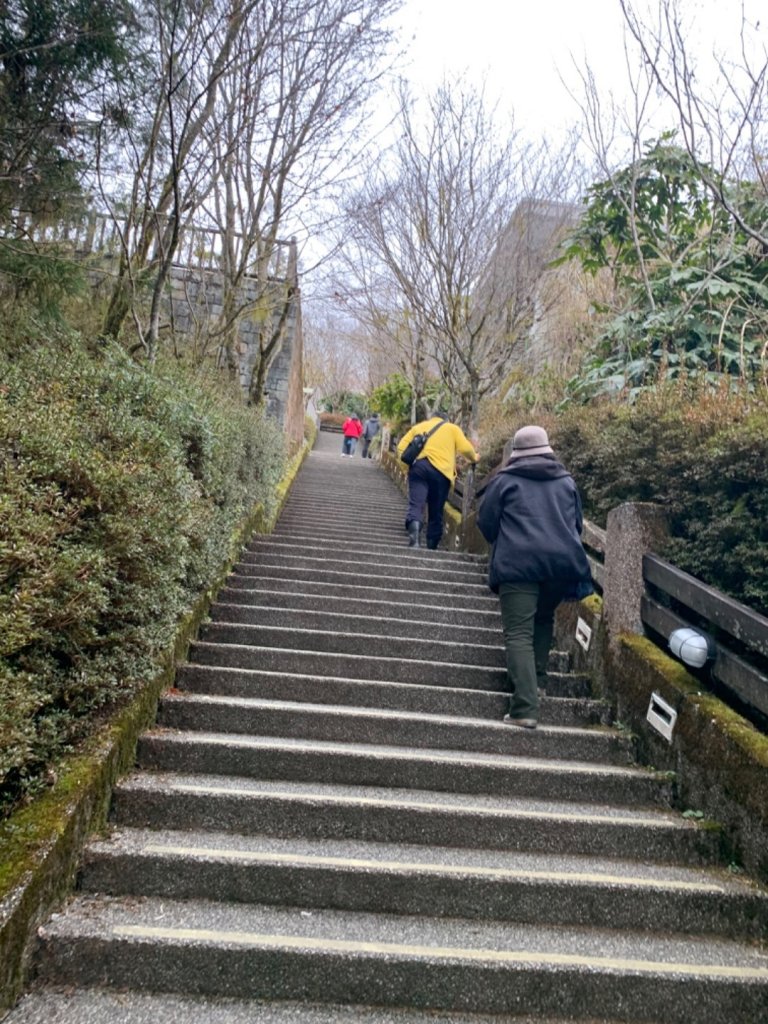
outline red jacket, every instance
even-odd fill
[[[342,428],[344,436],[357,438],[361,436],[363,432],[363,425],[361,421],[355,417],[349,417],[344,423]]]

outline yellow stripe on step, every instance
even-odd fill
[[[714,883],[653,879],[596,873],[522,870],[466,865],[408,862],[255,851],[242,851],[205,847],[191,847],[155,844],[147,844],[141,850],[148,854],[170,854],[182,856],[207,857],[243,862],[292,864],[304,866],[327,866],[341,868],[380,869],[389,871],[414,872],[508,879],[581,882],[610,885],[631,885],[654,889],[710,893],[725,893],[724,886]]]
[[[613,970],[737,979],[748,981],[768,981],[768,967],[742,967],[720,964],[675,963],[617,958],[609,958],[517,950],[470,949],[320,938],[303,936],[266,934],[232,931],[139,926],[113,926],[113,935],[126,938],[184,940],[195,942],[212,942],[244,946],[294,949],[298,950],[411,957],[425,957],[433,959],[515,964],[531,964]]]

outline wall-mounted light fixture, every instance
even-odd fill
[[[691,667],[701,668],[709,661],[714,659],[716,652],[715,644],[712,638],[692,628],[686,628],[675,629],[670,635],[668,641],[669,648],[672,654]]]

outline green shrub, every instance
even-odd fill
[[[645,393],[633,404],[605,401],[538,412],[508,405],[504,415],[495,406],[483,431],[481,475],[499,464],[504,443],[525,423],[537,422],[547,429],[557,454],[573,474],[580,489],[586,517],[604,527],[609,511],[624,502],[655,502],[667,511],[671,539],[664,555],[677,566],[763,614],[768,615],[768,459],[768,391],[733,390],[726,386],[716,390],[674,384]]]
[[[90,355],[81,341],[61,328],[47,328],[47,338],[0,355],[0,807],[6,808],[39,785],[52,761],[84,734],[96,710],[125,699],[156,670],[158,656],[171,641],[180,616],[214,580],[228,552],[234,528],[258,501],[270,502],[284,465],[283,440],[275,425],[246,407],[215,380],[171,364],[148,370],[133,363],[119,348],[108,346]]]
[[[664,555],[677,566],[763,614],[768,614],[768,480],[764,471],[768,461],[768,393],[686,392],[673,388],[646,396],[632,407],[608,404],[568,410],[554,421],[553,440],[559,455],[573,473],[582,492],[586,515],[603,526],[610,509],[626,501],[655,502],[666,508],[672,538]]]

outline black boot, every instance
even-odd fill
[[[419,537],[421,529],[421,523],[417,521],[413,520],[408,525],[409,543],[408,547],[420,547],[420,541]]]

